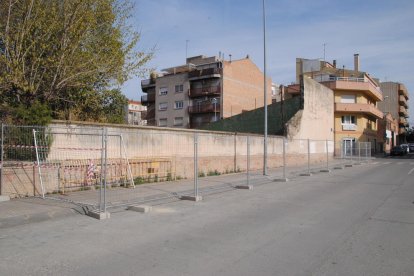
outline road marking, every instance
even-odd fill
[[[396,164],[400,165],[405,163],[404,162],[399,162]]]
[[[391,162],[384,162],[386,163],[382,163],[385,165],[391,164]]]
[[[370,164],[375,164],[373,165],[380,163],[378,162],[374,162]]]
[[[414,168],[412,168],[408,173],[409,176],[414,170]]]

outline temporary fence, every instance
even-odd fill
[[[264,154],[264,140],[262,136],[244,134],[200,132],[181,130],[165,130],[153,128],[82,127],[69,125],[55,125],[47,127],[15,126],[2,125],[1,148],[1,172],[0,193],[15,196],[38,196],[70,201],[82,204],[101,210],[112,207],[121,206],[167,198],[178,198],[182,196],[202,196],[218,191],[251,185],[276,179],[285,180],[300,173],[310,174],[316,171],[328,171],[335,166],[367,160],[371,157],[371,144],[363,142],[351,143],[340,143],[338,151],[334,141],[305,139],[299,140],[276,136],[269,136],[267,140],[267,175],[263,175]],[[173,181],[181,180],[181,185],[174,185]],[[340,156],[333,155],[336,151],[341,152]],[[157,181],[158,185],[146,185]]]
[[[82,195],[69,200],[74,202],[79,203],[103,210],[106,206],[106,187],[111,186],[134,187],[132,173],[126,153],[122,135],[109,135],[106,129],[102,128],[44,127],[17,126],[2,125],[2,153],[1,180],[2,194],[6,193],[12,196],[36,196],[67,200],[69,198],[61,196],[81,191],[78,195]]]

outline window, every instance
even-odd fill
[[[173,108],[178,109],[183,109],[183,101],[175,101],[175,107]]]
[[[164,111],[167,110],[168,106],[168,103],[164,102],[159,104],[159,109],[160,111]]]
[[[161,118],[163,119],[159,119],[159,122],[158,126],[162,127],[166,127],[167,125],[167,119],[165,118]]]
[[[159,91],[159,95],[167,95],[168,93],[168,88],[166,87],[160,87]]]
[[[349,115],[344,115],[346,116],[342,116],[342,124],[356,124],[356,120],[355,116]]]
[[[183,85],[182,84],[180,85],[175,85],[175,91],[176,93],[180,93],[183,92]]]
[[[353,131],[357,129],[356,122],[356,117],[351,115],[344,115],[346,116],[342,116],[342,129],[345,130],[353,130]]]
[[[183,124],[183,117],[175,117],[174,120],[174,126],[182,126]]]
[[[342,95],[341,98],[341,103],[356,103],[356,99],[355,95]]]

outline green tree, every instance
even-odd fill
[[[105,91],[112,91],[110,88],[121,84],[132,76],[147,73],[145,66],[152,56],[152,50],[148,52],[137,50],[140,34],[134,31],[127,23],[133,6],[126,0],[0,0],[0,113],[4,120],[11,117],[13,121],[18,121],[15,115],[18,108],[41,106],[52,112],[52,118],[69,119],[87,100],[106,105],[101,99]],[[83,114],[76,117],[93,117],[97,114]]]

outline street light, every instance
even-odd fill
[[[263,171],[263,175],[267,175],[267,136],[268,132],[267,111],[267,92],[266,71],[266,21],[265,4],[265,0],[263,0],[263,37],[264,57],[264,152]]]

